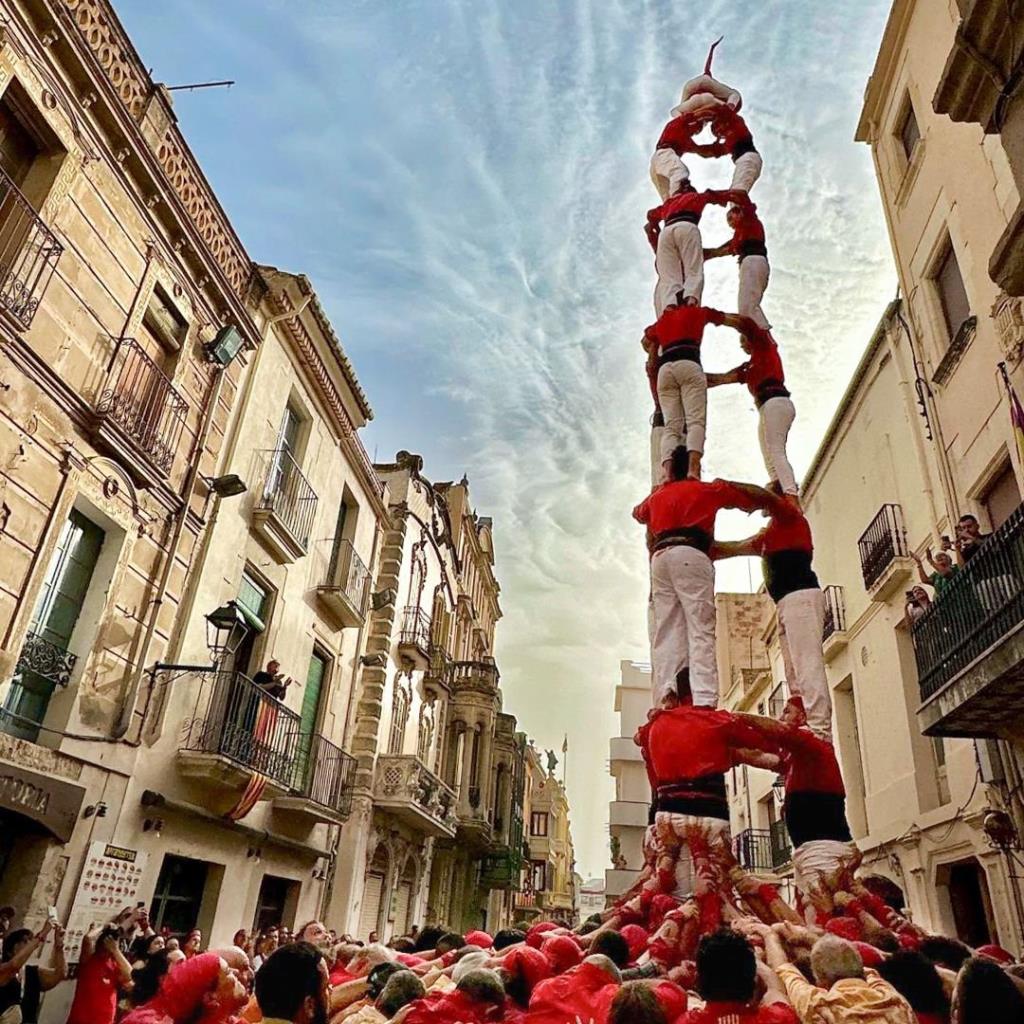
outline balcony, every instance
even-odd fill
[[[342,539],[331,545],[330,557],[324,569],[323,582],[316,586],[316,596],[320,607],[328,621],[337,629],[362,626],[365,621],[368,606],[371,582],[370,572],[348,539]]]
[[[644,829],[648,826],[649,804],[645,802],[633,801],[619,801],[611,801],[609,808],[609,821],[612,829],[619,827],[628,828],[639,828]]]
[[[514,851],[507,847],[502,847],[486,856],[483,861],[481,871],[481,888],[506,891],[518,891],[520,887],[523,861]]]
[[[496,665],[493,661],[456,661],[453,668],[453,690],[455,694],[470,692],[482,694],[486,696],[494,696],[498,690],[500,678],[500,674]]]
[[[831,585],[823,588],[825,611],[823,634],[823,652],[826,663],[830,661],[847,646],[847,626],[844,594],[841,586]]]
[[[373,799],[377,807],[388,811],[398,819],[427,836],[453,838],[456,828],[455,793],[435,775],[415,755],[379,755],[376,764]]]
[[[298,739],[292,792],[274,801],[274,808],[308,818],[312,822],[342,823],[350,816],[356,761],[342,749],[319,734],[301,734]]]
[[[29,329],[64,248],[47,224],[41,219],[10,177],[0,169],[0,304],[22,329]]]
[[[639,870],[610,868],[605,870],[605,894],[606,900],[612,900],[621,896],[631,888],[640,874]]]
[[[482,792],[479,786],[469,786],[467,803],[461,805],[458,810],[458,840],[467,847],[477,852],[485,851],[492,845],[493,832],[486,807],[482,805]]]
[[[96,440],[122,456],[135,482],[142,486],[150,486],[169,475],[180,447],[189,408],[188,404],[156,361],[133,338],[122,338],[117,343],[96,407]]]
[[[282,796],[294,788],[300,752],[300,717],[242,673],[212,670],[199,674],[199,691],[194,711],[183,723],[178,758],[180,772],[187,777],[236,789],[245,788],[255,772],[267,778],[266,796]]]
[[[611,737],[610,742],[610,761],[615,762],[620,761],[642,763],[642,752],[632,738],[622,737]]]
[[[908,551],[901,507],[891,503],[882,507],[858,542],[863,579],[867,590],[872,600],[883,601],[893,594],[910,576],[913,564]]]
[[[3,706],[0,710],[0,731],[35,743],[39,733],[39,723],[44,717],[49,700],[55,689],[67,687],[78,657],[38,633],[28,632],[15,666],[10,688]]]
[[[418,606],[406,606],[403,612],[398,641],[398,651],[399,657],[411,663],[414,670],[425,671],[430,667],[432,646],[431,637],[431,616]]]
[[[433,643],[429,650],[429,661],[424,674],[424,685],[429,688],[436,687],[448,691],[451,687],[454,662],[443,646]]]
[[[1024,696],[1024,505],[1018,507],[934,600],[930,609],[911,627],[922,702],[918,715],[923,730],[927,735],[1013,738]]]
[[[307,553],[318,501],[318,497],[289,450],[280,448],[259,453],[260,475],[264,482],[262,492],[253,511],[253,526],[274,557],[282,564],[293,562]]]
[[[784,822],[780,820],[772,823],[770,829],[746,829],[733,838],[733,848],[736,859],[740,866],[749,871],[759,872],[777,872],[786,867],[792,859],[792,850]]]

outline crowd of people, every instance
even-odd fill
[[[622,910],[596,915],[574,929],[566,921],[544,920],[489,934],[479,930],[461,934],[430,925],[384,944],[355,942],[314,920],[295,930],[265,929],[254,939],[243,929],[228,946],[204,951],[198,930],[176,938],[153,933],[144,914],[128,912],[91,933],[81,956],[68,1024],[469,1024],[929,1024],[1020,1024],[1024,1019],[1024,967],[998,946],[971,949],[961,942],[902,927],[900,913],[869,888],[839,896],[835,913],[824,927],[772,919],[771,896],[761,884],[745,892],[725,923],[701,935],[688,959],[668,964],[658,950],[658,938],[636,922],[609,926]],[[59,925],[48,925],[36,933],[14,928],[5,936],[0,974],[0,1023],[34,1024],[41,994],[65,977]],[[52,967],[30,967],[27,961],[52,940]]]

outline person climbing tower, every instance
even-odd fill
[[[732,238],[727,242],[703,251],[704,261],[730,255],[737,257],[739,270],[737,311],[740,315],[749,316],[761,327],[767,330],[770,326],[761,305],[770,277],[764,226],[758,216],[756,206],[745,192],[730,192],[734,205],[727,211],[727,222],[733,230]]]

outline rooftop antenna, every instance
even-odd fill
[[[165,86],[169,92],[180,91],[194,91],[198,89],[206,89],[224,87],[229,88],[235,84],[235,80],[223,80],[221,81],[212,81],[171,86]]]

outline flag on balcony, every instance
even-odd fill
[[[266,777],[257,772],[253,772],[245,789],[237,802],[224,816],[233,821],[238,821],[245,817],[262,797],[268,781]]]
[[[1007,391],[1010,408],[1011,423],[1018,455],[1021,465],[1024,465],[1024,407],[1011,383],[1004,363],[1000,363],[999,368]]]

